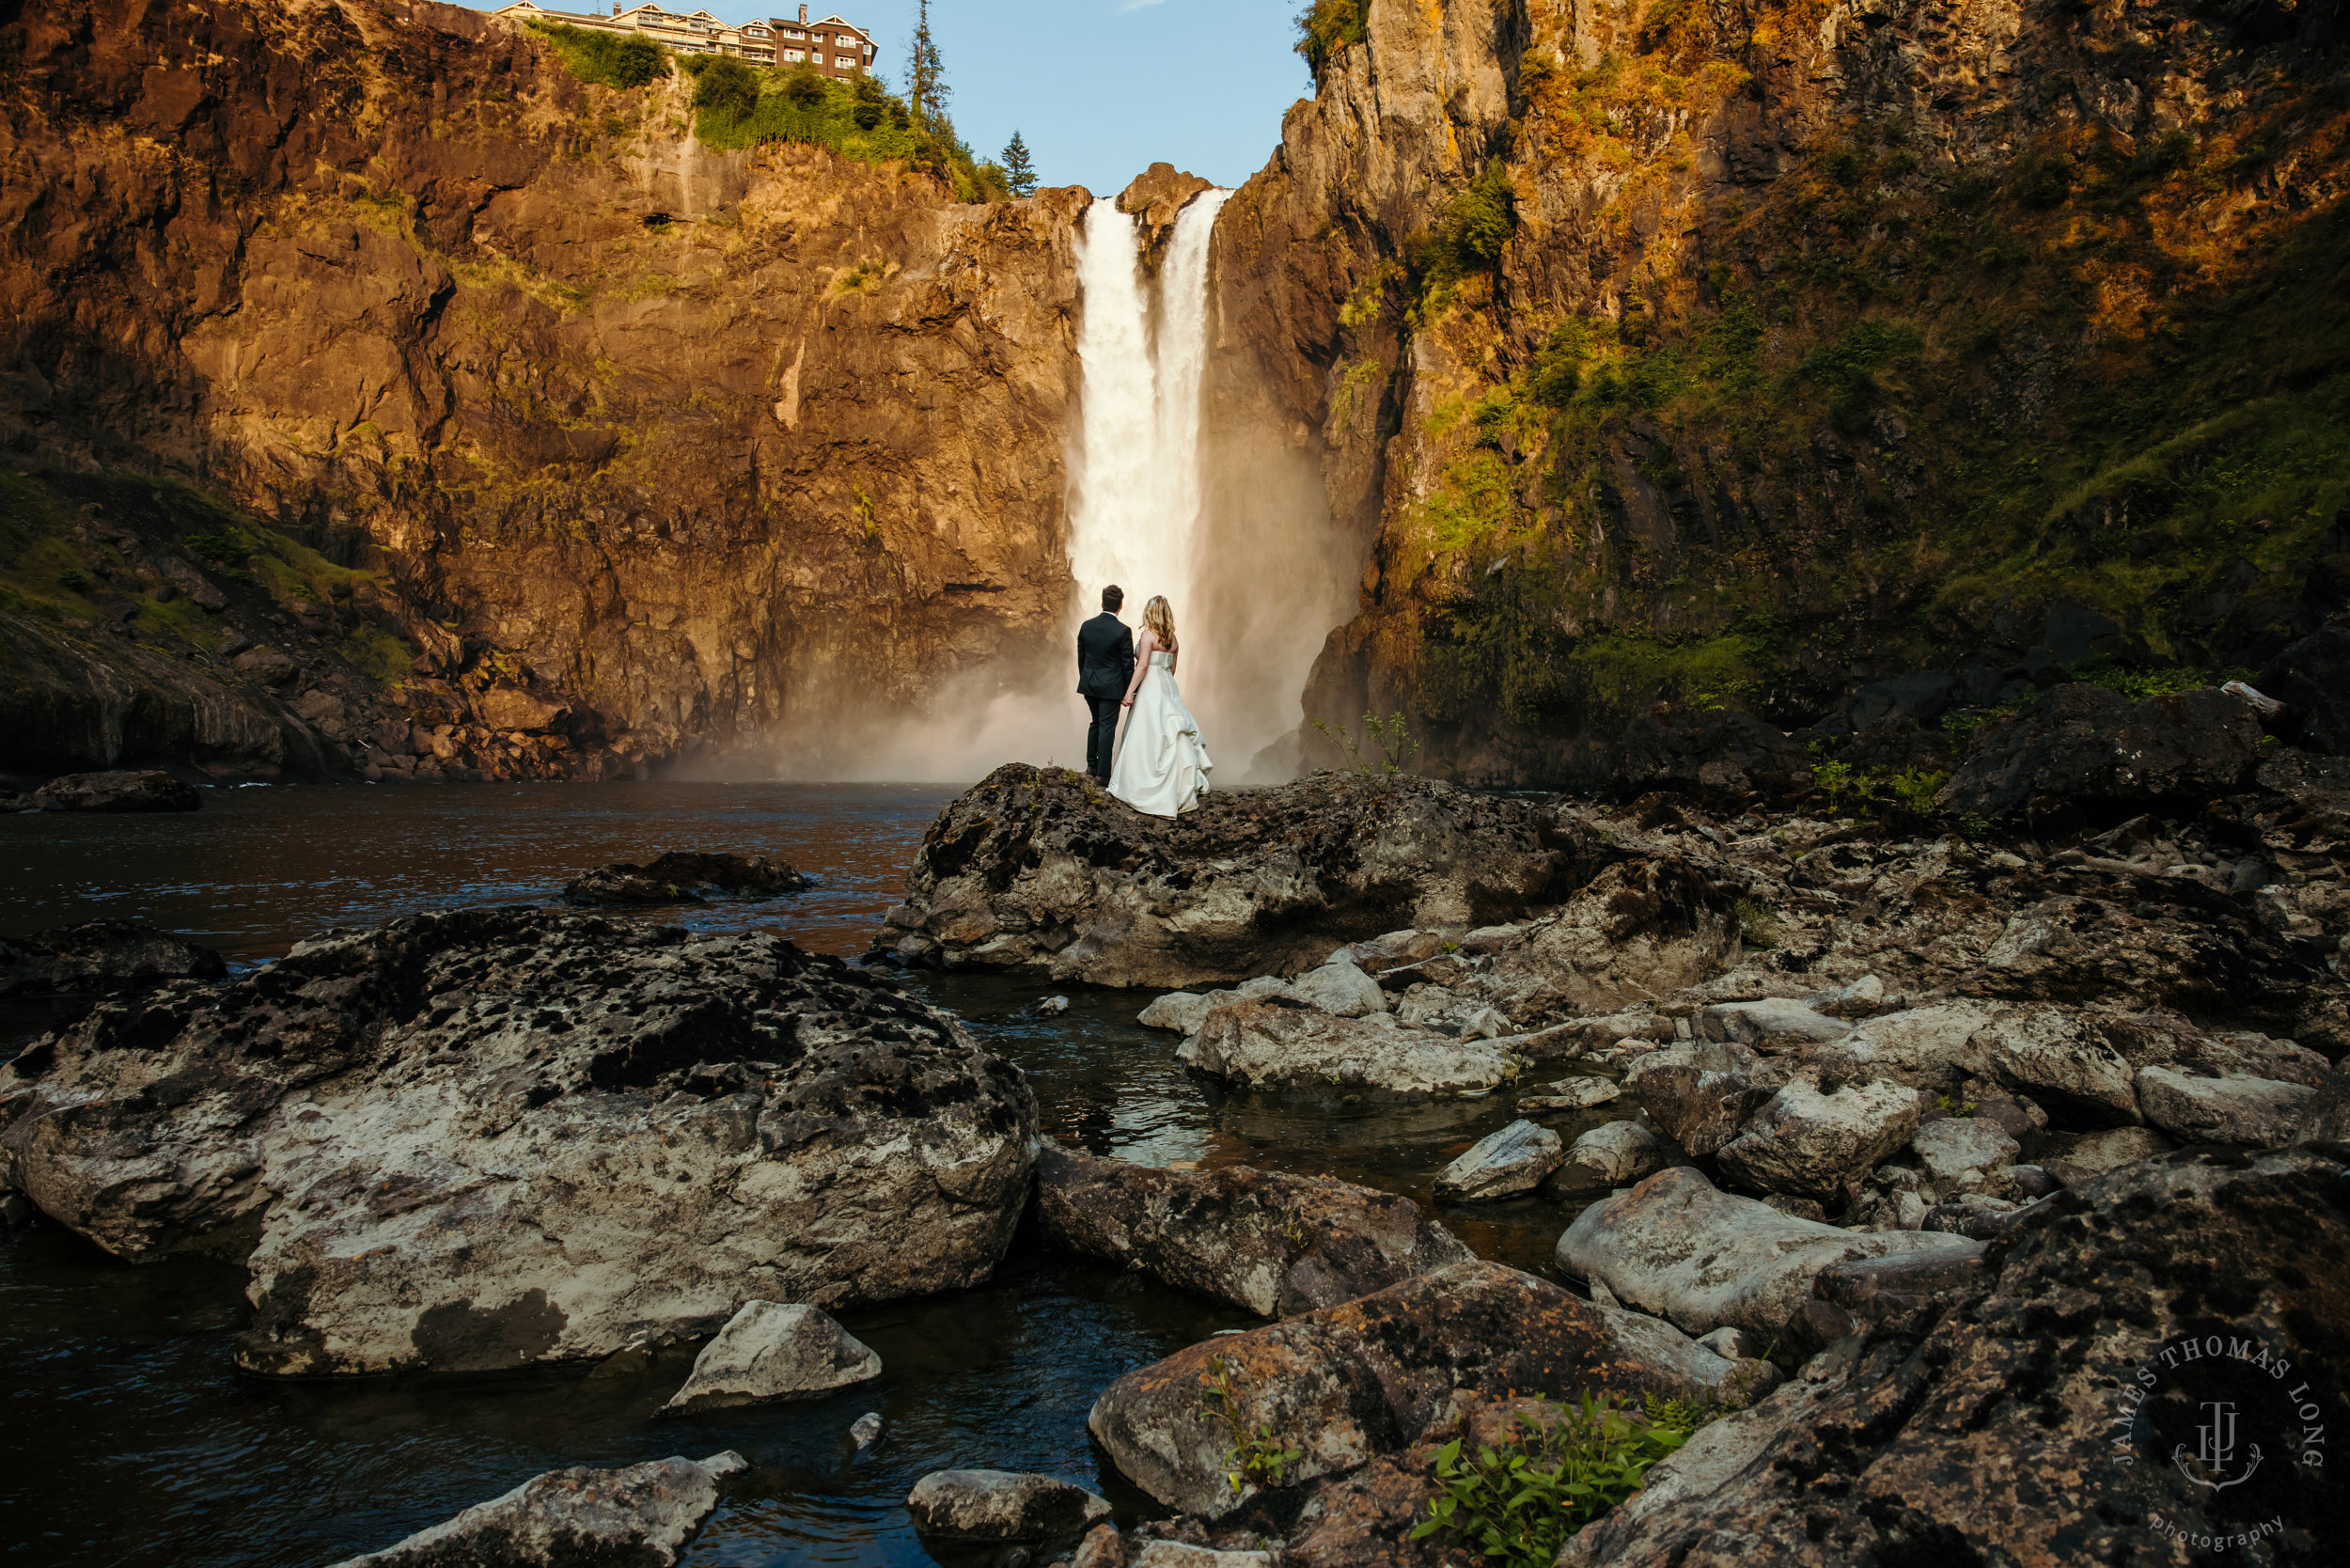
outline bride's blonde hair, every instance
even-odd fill
[[[1145,625],[1157,635],[1162,644],[1171,651],[1176,647],[1176,640],[1172,612],[1168,601],[1163,596],[1152,596],[1146,604],[1142,616]]]

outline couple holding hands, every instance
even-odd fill
[[[1114,584],[1102,590],[1102,613],[1081,625],[1077,636],[1079,691],[1092,712],[1087,749],[1087,769],[1114,796],[1142,813],[1170,818],[1193,808],[1208,787],[1212,764],[1194,716],[1183,701],[1174,678],[1180,651],[1170,604],[1164,596],[1154,596],[1144,605],[1140,644],[1118,616],[1124,595]],[[1121,742],[1119,733],[1120,715],[1130,709]]]

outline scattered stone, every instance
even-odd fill
[[[225,976],[227,966],[219,952],[135,921],[105,920],[34,933],[26,937],[0,938],[0,996],[100,994],[146,989],[178,980],[212,980]]]
[[[1765,998],[1709,1005],[1698,1014],[1698,1031],[1704,1040],[1715,1041],[1730,1040],[1753,1046],[1768,1040],[1821,1043],[1841,1038],[1852,1031],[1852,1025],[1819,1013],[1801,1001],[1784,998]]]
[[[547,1472],[507,1493],[381,1551],[347,1560],[336,1568],[585,1568],[589,1563],[669,1568],[678,1562],[688,1541],[718,1504],[722,1481],[749,1467],[740,1455],[727,1450],[697,1462],[678,1456],[612,1470],[577,1466]]]
[[[1629,1186],[1668,1164],[1667,1149],[1643,1125],[1628,1120],[1609,1122],[1581,1134],[1567,1152],[1563,1162],[1545,1184],[1544,1190]]]
[[[2186,1069],[2154,1066],[2143,1069],[2137,1074],[2137,1093],[2146,1121],[2170,1136],[2187,1143],[2242,1144],[2259,1148],[2280,1148],[2299,1138],[2305,1116],[2317,1098],[2317,1090],[2304,1085],[2232,1074],[2202,1075]]]
[[[2028,1093],[2065,1125],[2090,1127],[2124,1125],[2139,1119],[2130,1062],[2076,1012],[2044,1008],[2003,1011],[1974,1036],[1972,1059],[2006,1089]]]
[[[1488,1007],[1477,1009],[1468,1014],[1461,1026],[1459,1039],[1498,1041],[1515,1035],[1515,1027],[1506,1015],[1496,1009]]]
[[[667,852],[647,865],[617,863],[572,881],[564,888],[565,901],[575,905],[656,905],[702,902],[714,894],[763,900],[805,889],[811,881],[779,859],[725,854]]]
[[[1340,1017],[1353,1018],[1388,1011],[1386,994],[1377,982],[1350,961],[1341,958],[1302,973],[1287,983],[1287,992],[1303,1005]]]
[[[1070,1006],[1069,996],[1062,995],[1055,995],[1043,998],[1033,1005],[1032,1011],[1037,1016],[1047,1017],[1058,1016],[1067,1012]]]
[[[1910,1143],[1936,1192],[1947,1197],[1969,1185],[1980,1186],[1989,1172],[2013,1163],[2020,1152],[2020,1145],[1998,1123],[1982,1118],[1943,1118],[1919,1126]]]
[[[1160,1502],[1185,1513],[1220,1516],[1243,1502],[1225,1479],[1234,1423],[1303,1451],[1285,1472],[1290,1486],[1350,1470],[1412,1444],[1458,1388],[1565,1399],[1587,1390],[1697,1398],[1720,1386],[1731,1365],[1660,1322],[1584,1301],[1554,1284],[1491,1262],[1469,1262],[1415,1278],[1373,1294],[1246,1333],[1216,1337],[1116,1380],[1092,1406],[1089,1427],[1122,1474]]]
[[[1736,1326],[1724,1325],[1698,1338],[1697,1342],[1731,1361],[1759,1358],[1767,1345],[1762,1339]]]
[[[878,1412],[868,1412],[853,1422],[849,1430],[849,1435],[856,1451],[862,1452],[875,1446],[881,1441],[885,1430],[885,1419]]]
[[[1161,1170],[1072,1151],[1047,1140],[1038,1153],[1038,1219],[1045,1244],[1145,1272],[1167,1285],[1228,1302],[1264,1317],[1290,1316],[1349,1300],[1471,1257],[1467,1248],[1408,1199],[1333,1180],[1225,1167],[1206,1171]]]
[[[879,1356],[820,1309],[804,1305],[755,1300],[745,1304],[700,1353],[686,1382],[659,1413],[676,1415],[822,1394],[879,1377],[884,1370]]]
[[[1996,1011],[1989,1003],[1957,1000],[1872,1017],[1861,1023],[1817,1059],[1825,1084],[1840,1080],[1897,1082],[1936,1093],[1954,1092],[1967,1076],[1988,1076],[1988,1071],[1973,1043],[1994,1019]]]
[[[1761,1191],[1823,1200],[1834,1198],[1909,1140],[1919,1124],[1918,1090],[1889,1082],[1842,1087],[1828,1094],[1803,1078],[1779,1088],[1740,1136],[1719,1148],[1720,1170],[1738,1184]]]
[[[0,1067],[0,1177],[68,1229],[127,1260],[200,1249],[245,1259],[254,1314],[235,1351],[243,1369],[272,1374],[508,1369],[708,1337],[747,1298],[781,1296],[831,1309],[967,1287],[987,1278],[1009,1244],[1028,1193],[1036,1110],[1018,1071],[977,1047],[959,1023],[884,981],[766,933],[722,936],[538,908],[436,913],[306,940],[283,960],[217,986],[176,983],[133,1000],[112,1000]]]
[[[952,1469],[926,1474],[915,1484],[906,1500],[916,1532],[927,1540],[954,1544],[1027,1544],[1048,1550],[1076,1543],[1111,1514],[1109,1501],[1081,1487],[1042,1475],[985,1469]]]
[[[1167,1540],[1154,1540],[1142,1544],[1135,1556],[1127,1560],[1127,1568],[1274,1568],[1275,1560],[1270,1553],[1259,1550],[1224,1550]]]
[[[203,803],[199,791],[165,772],[120,770],[70,775],[55,779],[34,791],[30,797],[37,808],[49,811],[114,813],[185,811],[198,810]]]
[[[1847,1021],[1866,1018],[1886,1009],[1889,992],[1882,980],[1872,973],[1843,986],[1814,994],[1802,999],[1807,1007],[1828,1018]]]
[[[1211,1004],[1203,994],[1177,991],[1164,994],[1156,998],[1137,1015],[1137,1023],[1143,1027],[1188,1034],[1195,1033]]]
[[[1210,1009],[1198,1030],[1178,1048],[1178,1058],[1216,1078],[1249,1087],[1299,1087],[1371,1091],[1408,1097],[1433,1097],[1490,1090],[1510,1076],[1509,1052],[1493,1044],[1457,1041],[1432,1031],[1407,1028],[1385,1012],[1352,1019],[1272,1002],[1235,1001]]]
[[[1436,1198],[1455,1201],[1489,1201],[1530,1192],[1563,1162],[1562,1141],[1557,1132],[1521,1119],[1482,1138],[1446,1167],[1434,1180]]]
[[[1907,1231],[1858,1232],[1783,1215],[1762,1202],[1719,1192],[1694,1168],[1668,1168],[1583,1211],[1558,1244],[1557,1263],[1573,1275],[1605,1282],[1619,1298],[1634,1308],[1664,1317],[1690,1334],[1728,1325],[1774,1335],[1810,1291],[1818,1273],[1834,1263],[1941,1247],[1967,1247],[1962,1239]]]
[[[1622,1095],[1621,1086],[1608,1079],[1588,1075],[1566,1078],[1543,1087],[1544,1092],[1520,1095],[1518,1104],[1521,1111],[1555,1111],[1586,1109],[1615,1101]]]
[[[2044,1168],[2058,1159],[2096,1175],[2171,1151],[2176,1146],[2154,1129],[2141,1126],[2128,1126],[2083,1134],[2052,1136],[2043,1155]]]
[[[1692,1156],[1710,1156],[1738,1135],[1743,1123],[1774,1094],[1777,1085],[1764,1081],[1760,1059],[1749,1047],[1736,1043],[1689,1043],[1670,1045],[1642,1057],[1624,1073],[1623,1088],[1637,1098],[1653,1121]]]

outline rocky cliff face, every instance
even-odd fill
[[[1074,386],[1070,244],[1084,192],[962,206],[932,178],[801,146],[719,153],[694,140],[683,81],[620,91],[578,83],[537,38],[462,8],[395,0],[163,8],[31,0],[0,20],[0,441],[9,452],[0,698],[19,770],[174,754],[227,770],[593,776],[713,747],[776,746],[810,763],[854,742],[856,722],[963,668],[1014,666],[1067,604],[1060,437]]]
[[[1263,386],[1248,420],[1315,458],[1338,534],[1367,551],[1357,612],[1323,650],[1307,716],[1357,727],[1365,711],[1406,713],[1429,770],[1478,781],[1579,780],[1653,704],[1752,711],[1787,729],[2006,705],[2082,665],[2176,683],[2252,668],[2342,608],[2350,576],[2350,332],[2345,332],[2344,143],[2350,72],[2338,9],[2273,0],[1709,2],[1705,0],[1324,0],[1312,9],[1332,48],[1314,98],[1291,111],[1277,157],[1224,208],[1216,253],[1228,375]],[[1854,689],[1914,672],[1916,692],[1855,706]]]

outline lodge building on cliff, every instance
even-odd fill
[[[638,33],[677,53],[732,55],[760,66],[812,64],[825,76],[848,79],[870,71],[877,51],[869,33],[836,15],[809,23],[807,5],[799,6],[797,19],[771,18],[734,24],[722,22],[706,9],[680,12],[643,3],[607,15],[549,9],[530,0],[515,0],[492,14],[522,22],[539,21],[604,32]]]

